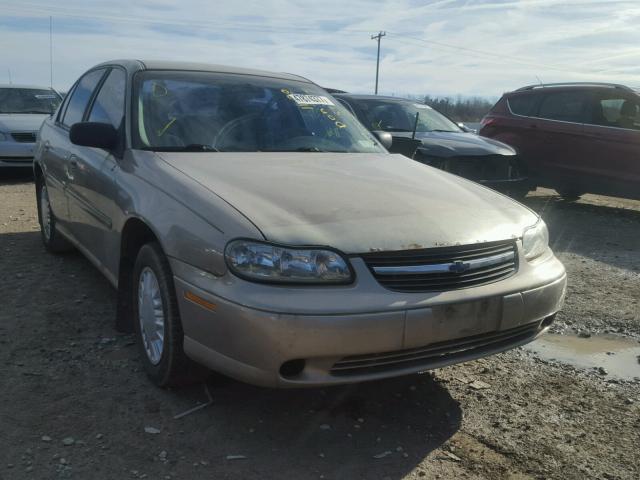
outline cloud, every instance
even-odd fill
[[[53,17],[54,86],[65,91],[84,70],[99,62],[116,58],[139,58],[185,60],[227,64],[300,74],[322,85],[357,92],[372,92],[375,75],[375,42],[369,37],[383,29],[380,92],[391,94],[455,94],[497,96],[504,91],[537,82],[536,76],[545,81],[609,81],[637,86],[640,37],[640,5],[635,1],[567,0],[487,1],[444,0],[427,3],[413,0],[374,2],[362,0],[313,2],[298,0],[249,0],[244,2],[183,0],[139,1],[122,0],[66,1],[24,0],[20,3],[0,0],[0,80],[10,67],[14,82],[49,84],[49,15]]]

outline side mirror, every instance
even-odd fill
[[[69,137],[71,142],[76,145],[98,148],[109,150],[113,149],[117,145],[118,137],[117,130],[110,124],[94,122],[80,122],[72,125],[70,131]]]
[[[387,149],[391,147],[393,143],[393,139],[392,135],[388,132],[376,130],[377,131],[372,131],[372,132],[381,144]]]
[[[477,133],[477,131],[476,130],[469,127],[463,123],[461,122],[460,122],[456,124],[461,130],[467,133]]]

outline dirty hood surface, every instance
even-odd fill
[[[462,156],[508,155],[509,156],[516,154],[515,150],[511,147],[499,141],[479,136],[475,134],[466,132],[416,132],[416,139],[422,142],[419,148],[423,154],[433,156],[443,157]],[[405,137],[410,138],[413,132],[392,132],[393,137]]]
[[[421,164],[400,155],[377,154],[302,153],[169,153],[157,153],[165,161],[227,201],[254,223],[268,240],[292,245],[323,245],[335,247],[347,253],[360,253],[378,250],[400,250],[501,240],[521,236],[523,229],[537,221],[537,216],[517,202],[464,179]],[[208,212],[205,205],[198,205],[199,214],[210,215],[212,223],[216,223],[215,212]]]
[[[0,132],[24,131],[31,132],[35,132],[39,130],[43,122],[49,115],[45,114],[0,114]]]

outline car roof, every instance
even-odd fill
[[[148,60],[130,59],[121,59],[104,62],[95,66],[94,68],[117,65],[121,66],[130,71],[157,70],[189,71],[198,72],[208,72],[249,75],[257,76],[268,77],[312,83],[309,79],[297,75],[281,72],[275,72],[224,65],[191,62],[175,61]]]
[[[565,82],[563,83],[537,84],[525,86],[506,93],[510,95],[515,94],[520,94],[530,92],[538,92],[546,90],[588,90],[601,89],[622,90],[633,93],[639,94],[638,90],[624,85],[611,83],[589,82]]]
[[[27,89],[48,90],[54,90],[54,89],[48,86],[27,85],[25,84],[0,84],[0,88],[5,89],[12,89],[10,88],[19,89]]]

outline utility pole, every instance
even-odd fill
[[[52,35],[52,16],[50,16],[49,19],[49,24],[50,30],[49,28],[50,38],[50,86],[52,89],[53,85],[53,66]]]
[[[375,91],[376,96],[378,92],[379,67],[380,57],[380,47],[381,37],[386,36],[386,32],[381,31],[376,35],[371,36],[372,41],[373,39],[377,40],[377,57],[376,70]]]
[[[9,84],[12,84],[12,80],[11,71],[9,67],[7,67],[9,82]]]

